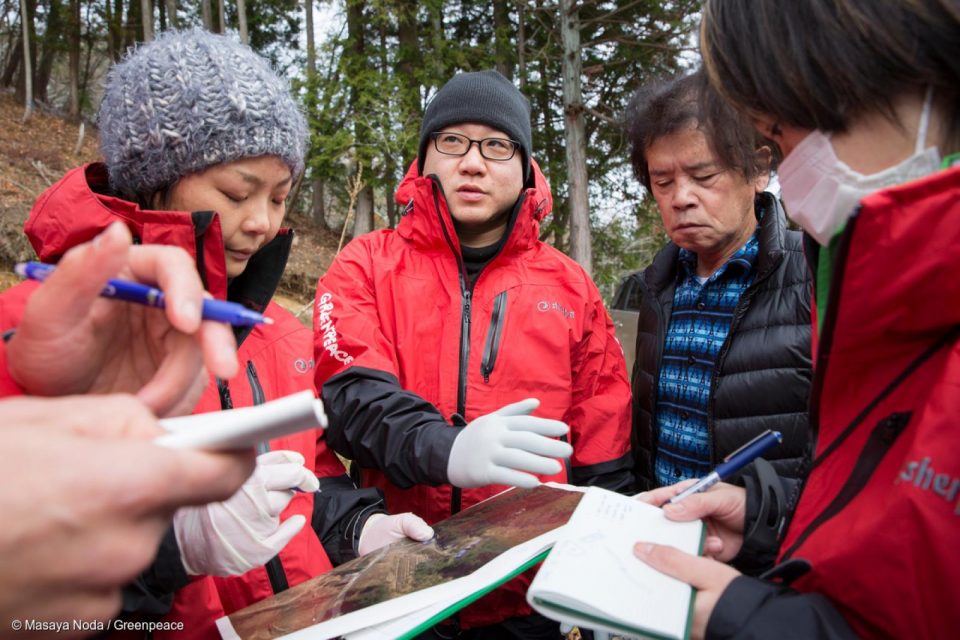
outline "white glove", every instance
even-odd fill
[[[454,441],[448,462],[447,472],[450,483],[461,488],[477,487],[492,484],[503,484],[532,489],[540,483],[532,473],[547,475],[560,473],[561,463],[551,458],[567,458],[574,452],[568,443],[549,438],[566,435],[570,429],[563,422],[527,415],[539,406],[539,400],[530,398],[507,406],[476,419],[467,425]]]
[[[179,509],[174,516],[174,531],[186,572],[191,575],[239,575],[264,564],[282,550],[304,525],[307,520],[301,515],[293,515],[281,524],[279,516],[295,495],[294,488],[313,493],[319,489],[319,482],[314,474],[304,467],[304,457],[295,451],[276,450],[258,456],[255,471],[237,493],[223,502]]]
[[[434,530],[421,518],[412,513],[407,512],[402,514],[390,515],[379,513],[370,516],[365,523],[360,536],[358,546],[358,554],[362,556],[399,540],[408,538],[422,542],[429,540],[434,536]]]

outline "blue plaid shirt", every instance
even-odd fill
[[[711,452],[708,415],[712,378],[719,353],[728,335],[736,308],[742,296],[753,280],[759,247],[757,233],[702,285],[696,276],[697,255],[682,248],[679,255],[680,268],[669,327],[664,342],[657,392],[656,421],[658,440],[655,468],[657,482],[661,485],[669,485],[684,479],[703,476],[710,472]]]

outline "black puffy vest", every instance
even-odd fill
[[[767,192],[757,196],[756,209],[760,215],[757,273],[738,305],[729,334],[721,350],[713,374],[708,423],[710,433],[712,466],[765,429],[781,431],[785,440],[765,456],[781,476],[798,479],[802,474],[810,440],[807,414],[811,375],[810,275],[802,250],[802,233],[787,230],[784,213],[777,199]],[[662,347],[669,324],[678,272],[679,247],[670,242],[659,252],[644,273],[641,284],[643,293],[638,320],[636,360],[632,374],[633,396],[632,448],[639,491],[655,487],[654,465],[657,443],[655,424],[656,393]]]

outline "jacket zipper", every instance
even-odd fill
[[[276,594],[288,589],[289,585],[280,557],[276,555],[265,563],[265,569],[273,591]],[[246,368],[247,377],[251,388],[253,405],[257,406],[265,403],[265,395],[252,360],[248,360]],[[270,451],[269,442],[264,441],[257,444],[257,453],[261,454]]]
[[[781,562],[788,560],[807,539],[821,526],[839,513],[862,491],[885,456],[905,429],[911,417],[912,412],[901,412],[892,414],[881,420],[873,429],[858,457],[854,468],[832,501],[808,526],[798,537],[794,543],[781,557]]]
[[[225,380],[216,377],[216,380],[221,409],[225,411],[233,409],[233,403],[228,384]]]
[[[502,330],[504,322],[508,292],[503,290],[495,299],[492,312],[490,326],[487,335],[481,366],[481,373],[485,383],[489,383],[490,376],[495,366],[496,361],[502,336]]]
[[[659,430],[656,423],[656,406],[658,399],[658,390],[663,351],[663,340],[657,340],[656,358],[652,383],[650,411],[651,453],[651,465],[650,472],[652,485],[656,487],[656,453],[659,442]],[[665,336],[668,328],[660,299],[650,291],[645,282],[643,282],[645,296],[654,302],[658,325],[661,331],[661,335]]]
[[[470,348],[470,337],[472,302],[472,288],[468,288],[462,273],[459,277],[462,301],[461,333],[458,378],[458,398],[457,402],[458,412],[465,419],[468,365]]]
[[[710,468],[716,467],[718,456],[716,450],[716,441],[713,417],[715,412],[716,392],[723,363],[732,343],[732,337],[737,329],[740,322],[747,311],[750,303],[756,291],[754,285],[759,284],[757,279],[741,296],[735,309],[729,330],[718,354],[712,371],[709,397],[709,405],[707,413],[707,428],[708,446],[710,453]]]
[[[439,203],[439,192],[442,188],[438,181],[433,179],[433,193],[435,208],[442,231],[456,261],[459,273],[458,277],[461,296],[461,332],[458,377],[457,412],[465,422],[468,366],[470,346],[471,305],[472,291],[472,286],[467,286],[468,279],[464,263],[449,234],[443,220]],[[458,513],[461,509],[462,501],[462,493],[460,487],[452,487],[451,502],[451,515]]]

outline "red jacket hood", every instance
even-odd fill
[[[183,224],[186,214],[178,212],[143,211],[137,204],[105,194],[107,185],[107,172],[104,164],[92,163],[73,169],[39,197],[33,206],[25,226],[25,231],[38,256],[45,262],[54,262],[69,249],[96,236],[107,226],[118,219],[124,221],[135,235],[142,240],[144,227],[154,224]],[[187,248],[194,243],[177,243]]]
[[[401,212],[402,217],[397,227],[398,234],[422,247],[447,246],[447,236],[459,251],[459,244],[447,203],[438,185],[431,177],[419,175],[416,160],[410,166],[395,195],[396,202],[402,207]],[[521,192],[522,203],[508,240],[503,249],[503,254],[526,249],[539,240],[540,223],[552,210],[552,195],[548,184],[536,161],[530,159],[535,185]],[[437,198],[433,199],[435,183],[437,187]],[[438,205],[441,213],[439,217],[434,213]]]

